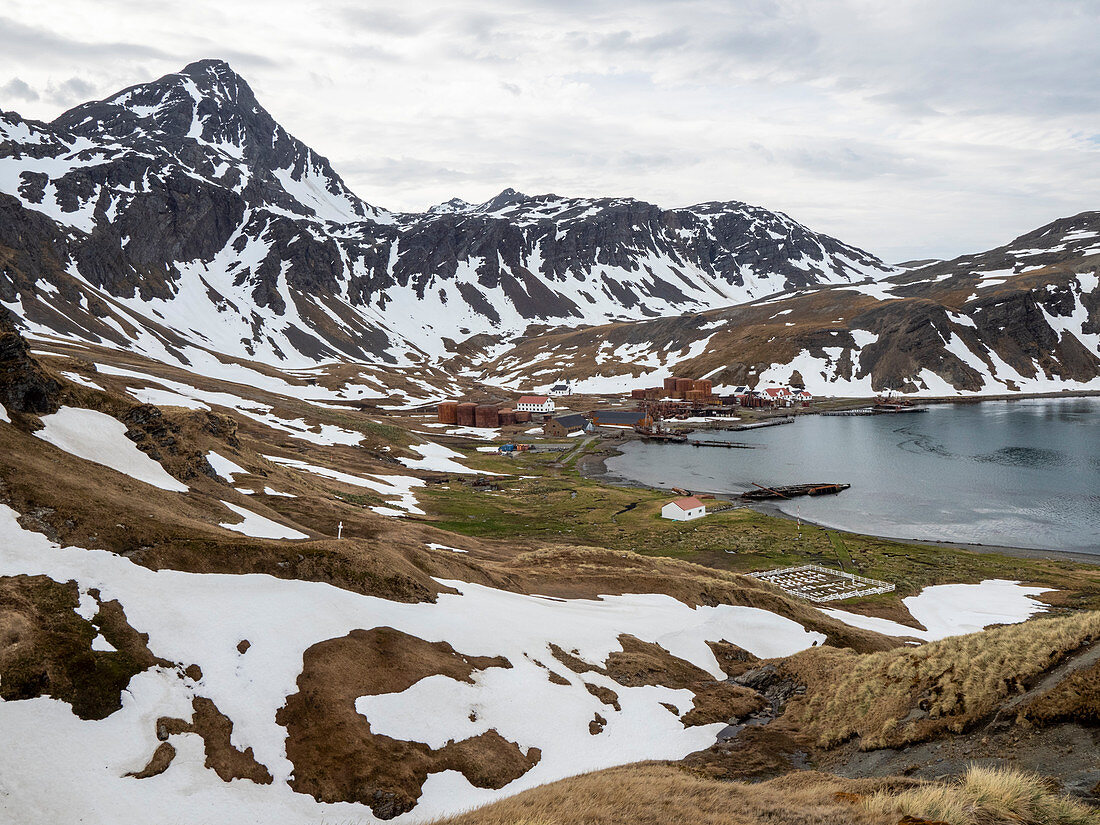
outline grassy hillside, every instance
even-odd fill
[[[701,779],[669,764],[644,764],[607,770],[563,780],[462,815],[437,821],[435,825],[616,825],[627,822],[642,825],[811,825],[931,825],[945,821],[951,825],[993,825],[997,823],[1026,823],[1030,825],[1091,825],[1099,820],[1095,810],[1052,791],[1041,779],[1022,773],[973,769],[959,781],[923,782],[902,778],[847,780],[815,772],[801,772],[756,784]]]

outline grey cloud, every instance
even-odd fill
[[[408,15],[397,12],[391,9],[376,8],[370,9],[354,6],[340,9],[337,14],[342,20],[358,28],[401,37],[412,37],[423,33],[435,25],[429,20],[415,19]]]
[[[348,176],[366,182],[368,186],[418,186],[427,183],[450,185],[473,182],[498,181],[501,189],[507,187],[517,171],[517,165],[509,162],[486,162],[470,165],[465,168],[456,168],[438,161],[416,158],[383,157],[364,161],[346,160],[338,164],[339,169]]]
[[[50,102],[63,106],[69,106],[87,101],[95,97],[96,86],[84,79],[77,77],[72,77],[60,83],[50,83],[45,90],[45,96]]]
[[[798,147],[777,153],[779,161],[787,163],[799,170],[836,179],[856,180],[889,177],[893,178],[926,179],[943,174],[943,170],[910,154],[883,146],[851,141],[835,141],[820,140]]]
[[[159,49],[139,43],[115,42],[93,42],[76,40],[47,30],[26,25],[5,17],[0,17],[0,50],[7,59],[16,58],[29,60],[31,65],[40,65],[44,58],[63,58],[69,61],[73,58],[112,60],[120,58],[156,58],[167,59],[171,56]]]
[[[36,101],[40,97],[39,93],[17,76],[0,87],[0,96],[25,101]]]

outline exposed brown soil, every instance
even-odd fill
[[[169,742],[161,742],[144,768],[140,771],[127,773],[125,776],[140,779],[149,778],[163,773],[170,765],[176,754],[176,748]]]
[[[730,678],[738,676],[755,666],[760,661],[759,657],[740,647],[725,640],[707,642],[724,673]]]
[[[527,772],[542,756],[535,747],[526,753],[493,730],[434,750],[422,743],[398,740],[371,732],[369,720],[354,709],[357,697],[403,691],[422,678],[438,674],[469,683],[474,672],[492,667],[512,667],[505,658],[469,657],[455,651],[446,643],[431,643],[390,628],[377,628],[318,643],[306,651],[298,688],[278,714],[277,721],[287,728],[287,755],[295,767],[292,788],[326,802],[349,801],[369,805],[377,817],[389,819],[414,808],[428,774],[449,769],[458,770],[476,787],[500,788]]]
[[[764,708],[767,703],[756,691],[737,685],[724,682],[711,682],[693,687],[695,695],[693,709],[681,717],[681,721],[687,726],[703,725],[720,722],[727,723],[746,717]]]
[[[766,703],[756,691],[734,684],[716,681],[709,673],[684,660],[674,656],[658,644],[644,642],[625,633],[618,638],[624,650],[611,653],[607,660],[605,673],[623,686],[659,685],[676,689],[688,689],[695,693],[694,708],[680,718],[686,726],[723,722],[744,717],[763,708]]]
[[[605,672],[618,683],[630,687],[645,685],[661,685],[672,688],[691,688],[701,683],[715,681],[709,673],[684,660],[674,656],[658,644],[645,642],[627,634],[621,634],[618,639],[624,650],[612,652],[607,659]]]
[[[73,612],[80,602],[76,582],[61,584],[43,576],[0,577],[0,698],[9,701],[48,695],[71,704],[74,714],[83,719],[102,719],[121,708],[121,694],[134,675],[156,664],[171,665],[154,657],[147,647],[147,636],[131,629],[118,602],[101,603],[99,613],[91,623]],[[92,641],[100,631],[117,651],[96,651],[91,648]]]
[[[602,703],[611,706],[615,711],[620,711],[621,709],[618,699],[618,694],[613,690],[604,686],[600,686],[589,683],[583,684],[589,693],[599,699]]]
[[[781,729],[777,724],[757,727],[747,727],[732,741],[717,743],[708,748],[689,755],[681,762],[687,769],[706,778],[728,781],[739,780],[753,780],[778,776],[806,766],[808,756],[812,749],[809,743],[795,733]]]
[[[196,733],[203,739],[205,754],[205,767],[214,770],[222,780],[228,782],[234,779],[248,779],[259,784],[270,784],[274,780],[267,768],[256,761],[251,746],[241,751],[231,743],[233,722],[220,711],[212,700],[204,697],[194,697],[192,701],[193,714],[191,722],[178,718],[162,717],[157,720],[157,737],[163,740],[180,733]],[[162,742],[159,751],[166,742]]]
[[[204,742],[206,758],[205,766],[214,770],[223,781],[235,779],[248,779],[259,784],[270,784],[273,778],[267,768],[256,761],[251,746],[240,752],[231,742],[233,722],[219,711],[212,700],[196,696],[193,700],[193,713],[192,730],[201,736]]]

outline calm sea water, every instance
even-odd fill
[[[768,486],[807,482],[847,482],[853,487],[837,496],[807,497],[779,503],[782,510],[832,527],[886,536],[1100,553],[1100,398],[1066,398],[930,406],[928,413],[858,417],[801,416],[792,424],[745,432],[699,432],[700,437],[757,444],[757,450],[739,450],[645,443],[628,443],[623,455],[607,460],[608,469],[616,475],[649,484],[718,492],[739,492],[752,488],[752,482]]]

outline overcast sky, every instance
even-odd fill
[[[742,200],[776,210],[893,261],[919,257],[946,257],[992,247],[1057,217],[1100,207],[1100,3],[937,0],[438,0],[394,2],[297,2],[232,0],[148,3],[137,0],[4,0],[0,5],[0,108],[47,120],[73,105],[176,70],[198,58],[228,59],[279,123],[331,160],[351,188],[367,201],[390,209],[419,210],[456,196],[478,203],[509,186],[531,194],[635,196],[670,208],[710,200]]]

